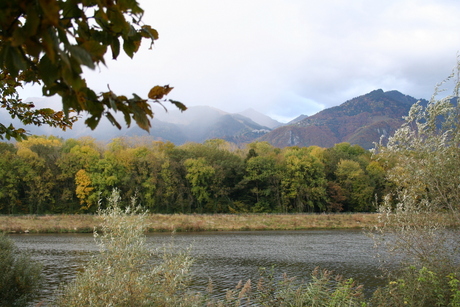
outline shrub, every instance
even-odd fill
[[[0,233],[0,306],[25,306],[38,292],[42,279],[43,279],[41,274],[42,268],[40,264],[32,261],[29,256],[18,251],[12,240],[7,237],[2,233]]]
[[[390,281],[386,287],[380,288],[375,292],[371,300],[371,305],[376,307],[393,306],[415,306],[420,307],[443,306],[460,307],[460,293],[459,280],[454,273],[446,275],[442,274],[438,274],[424,267],[419,269],[414,266],[409,266],[400,272],[399,276],[396,280]]]
[[[198,298],[187,292],[187,287],[190,277],[190,268],[192,260],[188,252],[173,253],[171,249],[165,249],[160,262],[157,255],[150,251],[146,245],[144,232],[147,228],[146,215],[140,208],[135,206],[135,199],[124,211],[119,207],[120,197],[118,190],[114,190],[109,200],[109,204],[105,210],[100,210],[99,214],[103,221],[101,227],[101,234],[95,231],[94,236],[100,247],[100,253],[89,261],[83,272],[78,275],[74,281],[61,287],[57,294],[54,302],[56,306],[116,306],[120,307],[127,306],[193,306]]]

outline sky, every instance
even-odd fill
[[[460,49],[460,0],[319,0],[139,0],[140,5],[145,11],[144,22],[159,31],[159,38],[151,50],[146,40],[132,60],[122,55],[116,61],[106,58],[107,66],[85,71],[85,76],[90,86],[99,91],[106,91],[108,85],[117,94],[138,94],[145,97],[152,86],[169,84],[175,88],[167,98],[181,101],[188,106],[205,105],[233,113],[252,108],[284,123],[302,114],[311,115],[376,89],[396,90],[416,98],[430,99],[436,85],[451,73],[456,64]],[[20,94],[24,97],[40,97],[40,89],[27,87]]]

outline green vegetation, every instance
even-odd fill
[[[143,207],[151,213],[292,213],[317,212],[375,212],[388,186],[383,165],[371,158],[371,153],[356,145],[342,143],[327,149],[316,147],[301,148],[295,147],[280,149],[263,142],[251,143],[241,150],[222,140],[210,140],[201,144],[193,143],[177,146],[171,143],[155,142],[135,138],[115,139],[105,146],[90,138],[63,140],[52,136],[44,137],[34,136],[16,144],[0,143],[0,214],[56,214],[95,213],[98,199],[108,197],[111,190],[116,187],[126,199],[136,195]]]
[[[13,241],[0,232],[0,307],[22,306],[26,306],[28,302],[38,293],[41,283],[43,277],[41,273],[41,265],[31,260],[29,256],[22,253],[15,247]]]
[[[144,12],[137,2],[124,0],[114,1],[75,0],[71,1],[37,1],[20,0],[16,1],[3,1],[0,6],[0,87],[1,107],[6,109],[13,118],[17,118],[25,125],[40,125],[44,124],[67,129],[79,118],[69,114],[85,112],[90,115],[84,123],[93,130],[104,116],[116,127],[121,127],[112,113],[121,112],[127,125],[134,121],[141,129],[149,130],[153,112],[149,102],[162,103],[163,99],[173,88],[168,86],[156,86],[152,88],[145,99],[135,94],[130,98],[123,95],[117,95],[111,91],[98,94],[88,86],[83,76],[83,68],[96,69],[100,64],[105,65],[105,57],[108,51],[114,60],[123,52],[132,59],[144,39],[150,40],[150,47],[159,36],[157,31],[142,21]],[[18,96],[16,89],[26,83],[38,83],[42,88],[44,96],[62,96],[62,110],[57,111],[47,108],[39,109],[32,103],[24,103]],[[0,122],[0,137],[22,139],[26,138],[26,131],[22,128],[16,128],[12,125],[6,126]],[[168,100],[182,110],[187,108],[179,102]]]

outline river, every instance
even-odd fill
[[[193,267],[193,290],[205,291],[210,277],[213,281],[215,292],[219,296],[225,294],[225,289],[230,289],[236,286],[238,281],[257,278],[257,274],[260,267],[270,268],[274,266],[277,277],[283,273],[303,279],[308,279],[315,267],[326,268],[342,275],[347,278],[352,278],[364,285],[368,294],[378,286],[382,284],[382,280],[377,277],[379,264],[374,257],[373,242],[361,230],[313,230],[309,231],[265,231],[178,233],[173,235],[161,233],[148,234],[147,243],[154,249],[160,248],[173,242],[174,246],[179,249],[191,247],[191,253],[195,260]],[[98,247],[95,243],[92,234],[24,234],[10,236],[20,250],[29,252],[32,258],[42,263],[46,277],[40,300],[45,300],[51,296],[59,283],[71,280],[90,257],[98,252]]]

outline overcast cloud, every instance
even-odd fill
[[[229,112],[239,112],[251,107],[276,119],[286,121],[303,114],[311,115],[325,108],[341,104],[347,100],[376,89],[397,90],[417,98],[430,98],[435,85],[452,72],[460,46],[460,1],[456,0],[373,0],[197,0],[140,0],[145,12],[144,21],[159,31],[160,38],[149,51],[147,41],[133,60],[121,56],[117,61],[107,60],[108,66],[86,74],[91,87],[104,92],[109,84],[111,89],[120,94],[138,93],[145,97],[151,86],[169,84],[175,88],[169,96],[190,106],[199,105],[213,106]],[[23,95],[36,96],[39,91],[27,89]]]

